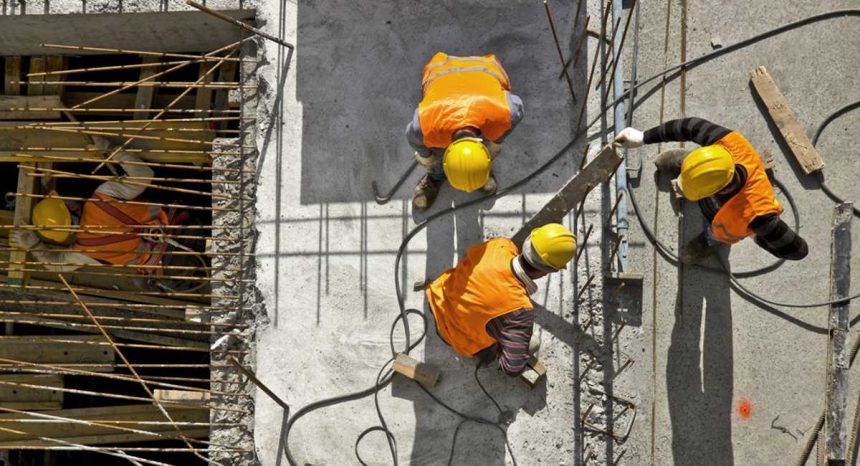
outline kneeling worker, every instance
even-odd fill
[[[673,184],[689,201],[697,201],[709,224],[704,232],[686,244],[680,251],[679,258],[685,264],[696,263],[711,254],[717,245],[735,243],[751,235],[759,246],[779,258],[791,260],[802,260],[808,253],[807,243],[779,217],[783,209],[775,199],[773,190],[760,157],[754,148],[741,134],[699,118],[686,118],[667,122],[644,132],[628,127],[616,137],[615,142],[627,148],[634,148],[647,144],[674,141],[692,141],[702,146],[688,153],[682,150],[672,150],[660,154],[655,161],[658,170],[674,178],[678,177]]]
[[[548,224],[533,230],[520,251],[509,238],[496,238],[469,248],[465,257],[453,268],[443,273],[426,288],[426,295],[435,320],[439,336],[456,352],[467,357],[479,356],[483,361],[496,357],[501,368],[511,377],[521,373],[527,365],[534,322],[534,310],[529,296],[537,291],[536,279],[564,268],[576,252],[576,239],[572,232],[561,224]]]
[[[120,151],[114,158],[128,175],[143,181],[132,184],[120,180],[103,182],[99,185],[90,199],[85,202],[67,201],[51,197],[43,199],[33,208],[32,221],[39,230],[15,230],[11,238],[15,247],[31,250],[35,259],[43,263],[46,269],[56,271],[71,271],[85,265],[106,264],[136,266],[141,274],[157,274],[161,272],[162,253],[167,245],[161,238],[162,225],[170,225],[168,214],[158,206],[131,204],[122,201],[136,200],[146,189],[155,173],[149,166],[138,164],[142,161],[134,154]],[[94,135],[95,146],[105,152],[112,146],[108,140]],[[150,235],[139,235],[135,233],[153,233]]]
[[[486,194],[495,192],[497,185],[491,170],[492,160],[501,152],[501,143],[523,117],[523,105],[521,99],[512,93],[508,76],[494,55],[457,57],[438,52],[424,68],[422,79],[422,98],[407,129],[407,140],[415,150],[414,158],[427,172],[421,179],[415,189],[412,201],[414,211],[424,211],[432,205],[443,182],[447,179],[454,189],[470,192],[482,189]]]

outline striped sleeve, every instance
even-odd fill
[[[528,351],[534,323],[534,311],[527,309],[522,309],[491,320],[487,325],[487,330],[490,335],[497,340],[499,349],[498,356],[498,362],[501,369],[509,376],[517,376],[526,368],[529,357]]]
[[[649,144],[653,143],[668,142],[692,141],[702,146],[713,144],[731,132],[732,131],[721,126],[700,118],[683,118],[669,121],[648,130],[644,134],[644,143]]]
[[[749,226],[755,233],[755,242],[761,247],[775,256],[781,258],[791,260],[802,260],[808,253],[808,247],[806,242],[783,221],[775,214],[770,214],[755,218]]]

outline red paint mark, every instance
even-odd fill
[[[750,402],[745,399],[741,399],[738,406],[737,410],[739,415],[741,419],[746,420],[750,418],[752,413],[752,407]]]

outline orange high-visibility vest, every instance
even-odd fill
[[[454,132],[467,127],[473,127],[479,129],[483,137],[491,141],[496,141],[505,135],[511,128],[511,117],[507,94],[511,88],[508,76],[494,55],[462,57],[449,56],[439,51],[425,67],[422,76],[423,98],[419,105],[419,119],[425,146],[429,148],[445,148],[451,143]]]
[[[456,267],[443,273],[426,288],[426,295],[435,319],[439,334],[457,353],[470,357],[494,344],[495,340],[486,332],[486,325],[494,318],[523,309],[534,308],[524,285],[514,274],[510,262],[520,253],[513,242],[506,238],[497,238],[469,248],[465,258],[458,263]]]
[[[160,225],[169,224],[168,215],[159,207],[115,202],[119,200],[97,191],[93,197],[84,204],[80,225],[82,231],[78,233],[74,247],[79,250],[99,250],[99,252],[83,252],[88,256],[101,261],[117,265],[156,265],[160,263],[164,245],[154,236],[140,236],[133,233],[157,231]],[[152,267],[140,268],[141,273],[156,273],[158,268]],[[151,225],[153,228],[137,227],[131,225]],[[105,231],[111,233],[99,233],[99,231]]]
[[[743,166],[747,172],[747,180],[741,190],[720,207],[713,219],[711,225],[712,231],[715,236],[726,243],[735,243],[746,237],[754,234],[748,225],[757,217],[773,213],[780,214],[784,211],[775,198],[773,190],[760,157],[753,147],[740,133],[733,131],[715,143],[725,147],[733,157],[735,163]]]

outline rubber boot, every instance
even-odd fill
[[[492,172],[491,172],[487,181],[481,189],[485,194],[491,194],[496,192],[497,188],[497,183],[495,178]]]
[[[706,239],[705,233],[703,232],[696,237],[685,244],[681,249],[679,255],[679,260],[684,264],[688,265],[695,264],[703,260],[712,254],[718,247],[718,245],[709,245]]]
[[[422,212],[428,209],[434,202],[437,196],[442,183],[442,181],[437,181],[432,179],[429,174],[425,174],[419,181],[414,191],[412,202],[413,210],[416,211]]]
[[[658,155],[654,162],[658,170],[672,178],[676,178],[680,175],[682,164],[684,159],[688,153],[685,149],[673,149],[671,150],[665,151]]]

